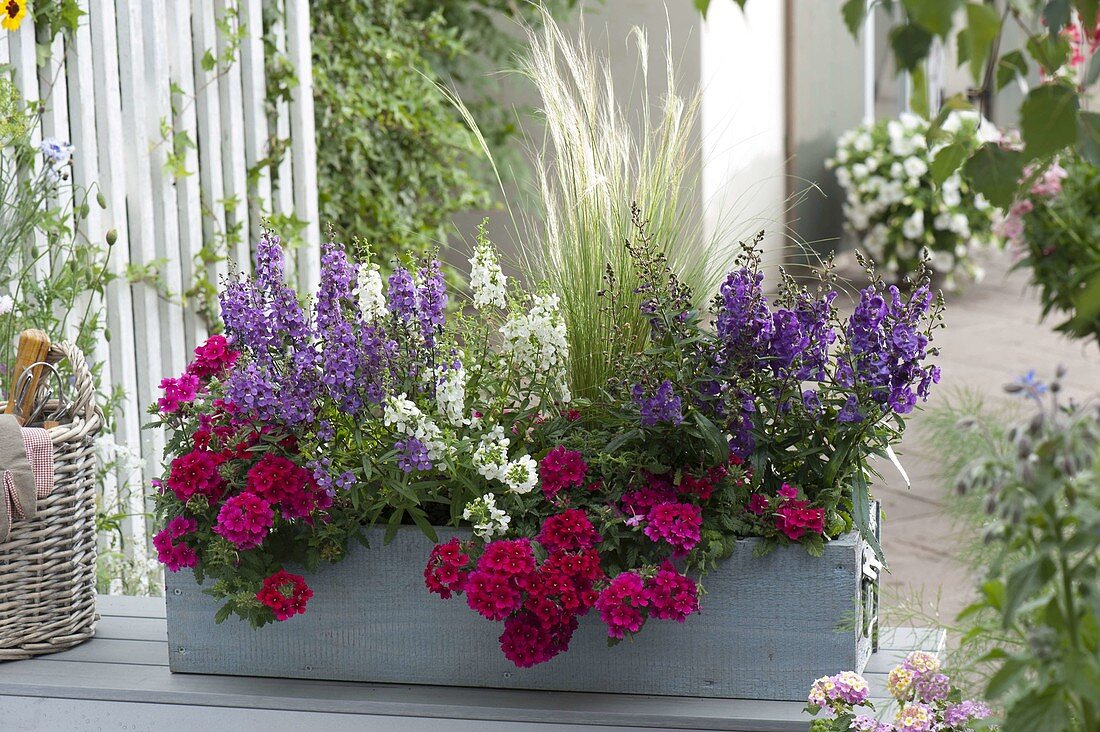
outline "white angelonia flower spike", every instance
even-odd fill
[[[470,282],[475,308],[480,309],[490,306],[504,309],[507,304],[507,281],[498,262],[495,250],[485,237],[484,226],[480,231],[473,255],[469,261],[471,267]]]
[[[360,308],[367,321],[375,320],[385,313],[386,303],[382,278],[377,265],[364,265],[359,268],[357,287]]]

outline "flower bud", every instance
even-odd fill
[[[101,209],[106,209],[107,205],[106,199],[102,192],[98,192],[96,198],[97,203]]]
[[[106,233],[106,241],[109,246],[113,246],[117,241],[118,237],[118,233],[117,229],[113,228]]]

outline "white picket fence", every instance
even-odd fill
[[[111,270],[123,276],[129,265],[158,265],[169,292],[184,293],[196,278],[196,255],[225,241],[226,232],[240,232],[228,256],[247,270],[264,214],[289,214],[307,223],[297,260],[300,285],[316,283],[320,232],[318,224],[309,9],[308,0],[78,0],[84,14],[75,33],[50,39],[28,21],[16,32],[0,32],[0,64],[11,64],[17,87],[28,104],[47,100],[39,136],[68,140],[74,145],[73,185],[100,188],[108,203],[104,211],[93,205],[83,225],[90,236],[101,241],[108,228],[120,233],[111,255]],[[145,284],[129,285],[124,277],[110,284],[105,303],[111,338],[88,356],[104,364],[104,382],[121,386],[129,399],[117,416],[116,442],[140,451],[146,468],[145,483],[158,472],[164,438],[160,431],[142,430],[147,406],[158,398],[160,378],[181,373],[193,348],[206,337],[204,322],[193,311]],[[270,125],[265,60],[269,52],[282,54],[291,63],[298,81],[290,102],[277,102]],[[256,165],[269,157],[272,140],[289,140],[289,147],[275,171]],[[211,282],[227,272],[226,260],[202,266]],[[143,521],[128,526],[131,539],[140,545],[148,539]],[[167,167],[175,153],[188,175],[177,176]],[[132,508],[143,509],[139,485]],[[49,55],[38,52],[37,43],[48,43]]]

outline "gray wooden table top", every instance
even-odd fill
[[[4,730],[174,730],[219,729],[279,731],[284,730],[499,730],[616,730],[629,729],[728,730],[739,732],[805,731],[808,721],[800,703],[579,693],[544,692],[172,674],[167,667],[167,641],[162,598],[102,597],[99,606],[101,618],[95,639],[70,650],[25,661],[0,663],[0,715]],[[876,697],[884,696],[885,673],[911,649],[941,650],[943,635],[931,630],[896,629],[883,631],[880,651],[872,657],[865,674]]]

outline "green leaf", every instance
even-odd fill
[[[1005,626],[1009,625],[1014,619],[1016,612],[1020,605],[1033,599],[1042,592],[1051,579],[1055,575],[1056,569],[1053,562],[1048,556],[1043,555],[1034,558],[1015,568],[1008,576],[1005,587],[1005,604],[1003,611]]]
[[[438,543],[439,539],[434,527],[430,524],[424,511],[418,508],[413,507],[408,510],[409,514],[418,528],[424,533],[426,537],[434,543]]]
[[[990,700],[999,698],[1009,691],[1017,679],[1028,666],[1025,662],[1016,658],[1008,658],[990,679],[986,691],[986,695]]]
[[[1075,143],[1078,137],[1077,115],[1080,99],[1075,91],[1058,83],[1048,83],[1030,90],[1021,107],[1021,135],[1025,144],[1025,152],[1030,159],[1051,155]]]
[[[870,516],[871,503],[869,487],[862,469],[857,467],[853,479],[851,488],[853,509],[853,521],[862,538],[870,545],[877,559],[885,566],[886,560],[878,538],[871,529]]]
[[[1070,56],[1070,46],[1068,40],[1060,35],[1056,36],[1045,35],[1033,37],[1027,44],[1027,49],[1030,54],[1041,66],[1048,73],[1058,69],[1065,65]]]
[[[842,7],[841,11],[845,23],[850,33],[854,38],[858,38],[859,34],[864,22],[866,14],[866,5],[865,0],[847,0]]]
[[[1015,50],[1003,55],[998,61],[996,69],[996,89],[999,91],[1009,84],[1019,78],[1026,78],[1029,68],[1025,55],[1019,50]]]
[[[967,26],[959,32],[960,46],[960,55],[962,55],[962,45],[966,47],[965,57],[968,62],[972,77],[976,83],[981,83],[984,75],[985,66],[992,46],[1001,28],[1001,17],[993,6],[973,2],[966,5]]]
[[[1079,138],[1078,142],[1080,154],[1096,166],[1100,166],[1100,113],[1092,112],[1080,112],[1078,116]],[[1094,58],[1100,58],[1099,54]]]
[[[920,26],[909,24],[892,28],[889,34],[889,39],[897,64],[897,71],[913,71],[923,59],[927,57],[933,38],[932,34]]]
[[[1042,12],[1042,16],[1050,34],[1055,35],[1059,33],[1061,29],[1068,25],[1070,21],[1072,8],[1069,0],[1048,0]]]
[[[1081,18],[1096,18],[1100,10],[1100,0],[1074,0],[1073,4]]]
[[[940,185],[949,177],[960,168],[967,156],[967,148],[961,143],[953,143],[941,149],[936,155],[930,166],[930,171],[935,184]]]
[[[705,17],[709,8],[710,0],[694,0],[694,4],[696,9]]]
[[[1084,87],[1090,87],[1100,80],[1100,52],[1096,52],[1091,58],[1084,79]]]
[[[1003,732],[1059,732],[1072,729],[1068,715],[1069,706],[1068,701],[1054,689],[1033,689],[1013,702],[1006,711]]]
[[[961,4],[961,0],[903,0],[903,4],[911,20],[930,32],[941,37],[946,37],[952,28],[953,16]]]
[[[213,53],[210,49],[207,49],[200,61],[202,69],[208,72],[213,70],[217,63],[216,59]]]
[[[990,142],[983,145],[967,160],[963,168],[964,174],[978,192],[982,193],[995,206],[1006,208],[1011,205],[1018,187],[1018,182],[1023,172],[1023,154],[1018,151],[1002,149],[998,144]]]
[[[694,418],[706,443],[714,464],[722,464],[729,459],[729,446],[721,430],[707,417],[699,411],[694,411]]]

